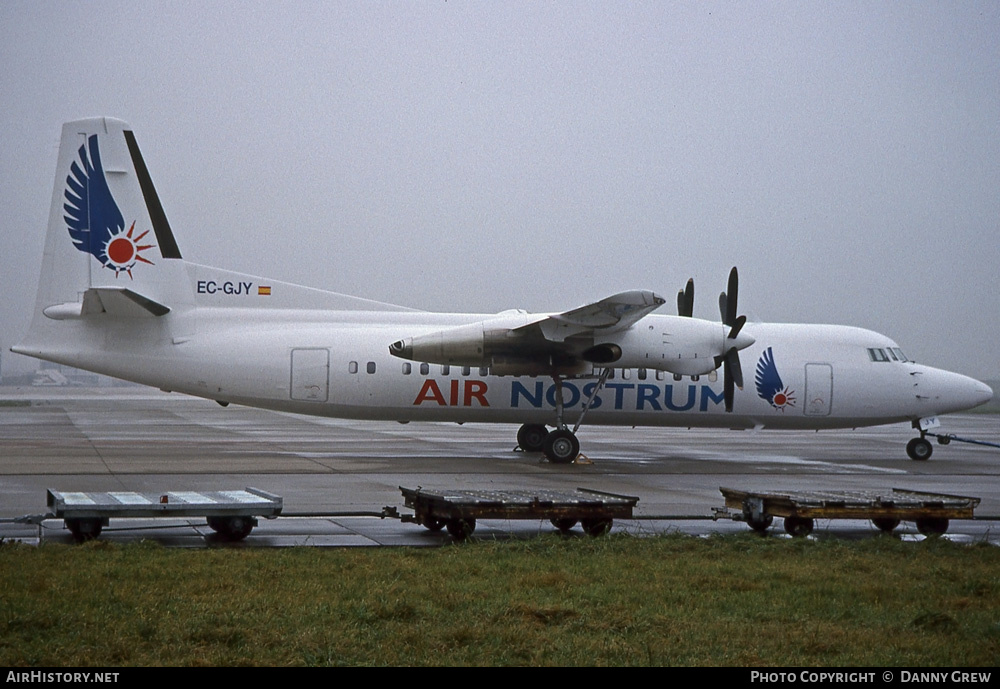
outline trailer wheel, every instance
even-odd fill
[[[814,523],[812,518],[798,517],[789,516],[784,518],[784,528],[786,532],[793,537],[806,537],[812,532]]]
[[[950,521],[946,518],[934,518],[928,517],[922,518],[916,520],[916,525],[919,532],[925,536],[929,537],[942,535],[947,531]]]
[[[577,523],[578,519],[567,517],[561,518],[551,518],[550,520],[551,524],[561,532],[565,533],[571,530]]]
[[[891,532],[899,525],[900,520],[896,518],[886,517],[874,518],[871,520],[873,525],[881,531],[887,533]]]
[[[232,517],[207,517],[207,524],[214,531],[218,533],[221,538],[231,541],[241,541],[249,535],[256,524],[256,520],[252,517],[240,516]]]
[[[465,539],[472,535],[476,527],[476,520],[472,518],[460,519],[462,518],[449,519],[446,524],[448,532],[452,535],[454,539],[460,541]]]
[[[421,523],[424,527],[433,532],[437,532],[443,529],[446,525],[446,521],[442,519],[431,517],[423,517]]]
[[[755,531],[762,534],[766,532],[773,522],[773,516],[769,514],[763,514],[759,519],[748,515],[746,518],[746,522],[749,527]]]
[[[601,536],[609,533],[613,525],[613,519],[609,518],[592,518],[582,520],[581,525],[585,533],[593,537]]]
[[[95,518],[64,519],[65,525],[71,533],[74,539],[77,543],[81,543],[98,538],[103,528],[102,520]]]

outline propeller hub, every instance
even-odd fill
[[[755,339],[744,331],[741,330],[736,336],[735,338],[728,338],[727,343],[727,348],[732,347],[738,350],[742,350],[750,346],[755,343]]]

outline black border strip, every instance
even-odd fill
[[[150,176],[143,159],[132,131],[124,129],[124,133],[131,157],[153,226],[158,242],[161,255],[164,259],[182,259],[181,255]]]

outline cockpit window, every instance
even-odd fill
[[[884,349],[878,348],[870,348],[866,351],[868,351],[870,359],[874,362],[888,362],[889,358]]]
[[[905,362],[909,361],[899,347],[892,348],[868,348],[867,351],[870,359],[874,362]]]

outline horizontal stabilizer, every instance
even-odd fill
[[[55,320],[73,319],[104,314],[114,317],[158,317],[169,313],[170,309],[163,305],[126,288],[101,287],[86,289],[81,302],[72,302],[49,306],[43,310],[44,315]]]

